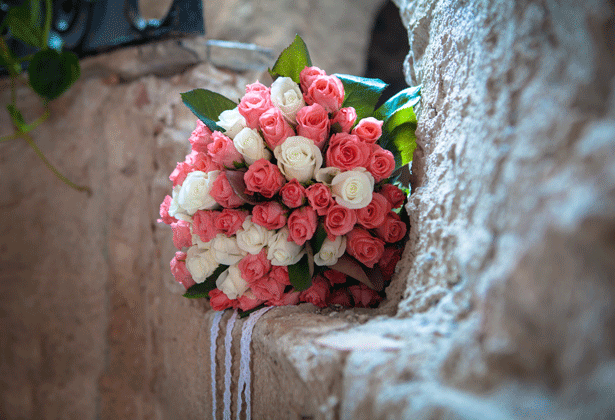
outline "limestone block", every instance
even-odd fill
[[[580,3],[413,1],[397,1],[409,32],[410,48],[405,70],[409,84],[423,84],[418,133],[419,149],[413,164],[413,193],[408,207],[412,225],[409,256],[410,271],[398,309],[399,334],[415,338],[394,357],[353,354],[346,360],[342,418],[608,418],[614,413],[612,384],[615,257],[615,109],[613,35],[613,3],[595,1]],[[363,327],[381,331],[384,324],[374,319]]]

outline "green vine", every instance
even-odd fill
[[[30,133],[47,120],[50,114],[49,101],[61,96],[80,76],[80,68],[77,56],[71,52],[62,50],[61,46],[57,48],[50,48],[49,43],[53,7],[52,0],[25,0],[22,4],[9,7],[0,25],[0,66],[5,68],[10,78],[10,104],[6,106],[13,125],[14,133],[0,137],[0,143],[21,138],[26,141],[36,154],[56,177],[75,190],[91,194],[90,187],[77,185],[62,174],[49,161],[35,143]],[[40,96],[44,109],[43,114],[28,124],[18,106],[16,88],[18,80],[28,85]],[[9,47],[8,42],[9,38],[16,39],[36,49],[35,53],[18,58]],[[4,1],[0,0],[0,5],[6,9],[7,5]],[[27,63],[27,78],[22,66]],[[41,16],[41,6],[44,6],[44,16]],[[2,35],[6,29],[6,34]]]

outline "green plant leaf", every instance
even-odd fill
[[[393,132],[396,128],[405,123],[417,123],[417,119],[413,109],[413,105],[407,105],[396,110],[385,119],[383,126],[383,131],[389,132]]]
[[[0,66],[5,67],[11,76],[18,76],[21,72],[21,66],[16,60],[12,52],[5,43],[3,39],[0,38]]]
[[[10,104],[6,106],[10,116],[13,123],[17,128],[22,133],[26,131],[26,123],[24,118],[21,112],[14,106]]]
[[[196,89],[181,94],[182,102],[212,131],[217,131],[224,132],[225,130],[216,124],[220,114],[224,111],[235,108],[237,104],[231,100],[220,94],[206,89]]]
[[[289,279],[292,286],[298,291],[302,291],[308,289],[312,284],[309,265],[308,258],[307,254],[302,257],[300,261],[295,264],[288,266]]]
[[[372,115],[379,98],[384,90],[388,85],[380,79],[365,78],[356,76],[340,74],[335,74],[342,82],[344,86],[345,96],[342,107],[354,107],[357,114],[357,122],[364,118]]]
[[[240,320],[248,316],[252,313],[257,311],[265,307],[265,304],[262,304],[256,307],[239,313]]]
[[[327,237],[327,234],[323,224],[319,223],[317,227],[316,231],[312,239],[311,238],[312,250],[313,248],[315,254],[317,254],[320,250],[324,241]]]
[[[413,157],[413,153],[416,148],[416,137],[415,133],[417,125],[416,122],[409,121],[397,126],[392,132],[384,131],[379,141],[380,146],[392,152],[396,162],[395,170],[411,162]]]
[[[216,279],[229,267],[226,265],[219,265],[216,269],[204,282],[196,284],[188,289],[184,294],[183,297],[194,299],[195,298],[207,298],[210,291],[216,288]]]
[[[413,87],[409,87],[399,92],[388,100],[374,112],[374,117],[380,120],[384,121],[390,117],[394,112],[401,108],[408,106],[415,106],[420,99],[421,85]]]
[[[300,83],[299,73],[306,67],[312,66],[311,59],[306,45],[302,38],[297,34],[294,40],[279,56],[272,69],[268,69],[269,73],[274,80],[278,77],[290,77],[295,83]]]
[[[80,68],[78,58],[74,53],[67,51],[60,53],[54,50],[43,50],[35,54],[30,63],[28,70],[30,84],[34,91],[44,98],[51,100],[57,98],[69,88],[80,76]]]
[[[6,16],[6,21],[11,34],[15,38],[20,40],[27,44],[37,48],[45,48],[45,43],[43,30],[40,24],[40,7],[37,0],[32,0],[23,3],[21,6],[10,8]],[[38,4],[33,6],[30,4],[36,2]]]

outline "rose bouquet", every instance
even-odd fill
[[[344,75],[330,75],[312,65],[305,43],[298,35],[269,71],[274,80],[270,88],[258,82],[246,86],[246,94],[236,103],[214,92],[198,89],[182,94],[183,101],[199,119],[190,139],[191,151],[169,176],[174,188],[161,204],[159,221],[172,226],[174,244],[179,250],[170,263],[174,278],[187,289],[184,296],[191,298],[208,297],[213,310],[222,310],[230,307],[246,312],[261,306],[278,306],[309,302],[320,307],[331,305],[370,307],[378,304],[401,256],[408,229],[408,218],[403,209],[408,191],[395,183],[395,174],[411,161],[415,145],[416,118],[412,109],[419,99],[419,88],[406,88],[375,110],[375,105],[386,84],[380,80]]]

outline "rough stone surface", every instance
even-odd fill
[[[431,0],[397,0],[411,40],[406,72],[409,83],[424,85],[419,114],[418,148],[413,165],[413,193],[409,205],[412,224],[410,241],[384,304],[378,310],[320,311],[308,304],[271,310],[257,323],[253,338],[253,418],[314,419],[515,419],[519,418],[602,419],[614,418],[615,232],[615,115],[613,4],[596,1],[565,3]],[[211,417],[209,333],[213,315],[205,302],[183,299],[167,267],[174,251],[169,228],[155,224],[159,203],[170,190],[169,173],[186,152],[194,118],[180,102],[179,92],[202,86],[233,97],[258,74],[238,74],[190,61],[195,58],[165,44],[147,49],[131,49],[84,61],[84,76],[68,94],[54,103],[51,120],[35,131],[35,141],[67,177],[94,187],[91,198],[72,191],[54,179],[22,140],[1,144],[0,230],[0,417],[10,419],[191,419]],[[218,407],[222,407],[222,345],[228,313],[223,318],[217,356]],[[22,88],[17,91],[28,121],[40,112],[35,99]],[[255,5],[217,10],[220,23],[252,13]],[[178,59],[161,70],[152,63],[170,52]],[[7,113],[0,113],[0,136],[8,133]],[[233,330],[235,361],[242,321]],[[0,97],[5,104],[9,94],[4,84]],[[329,34],[314,30],[315,35],[331,41]],[[232,368],[236,392],[237,362]],[[267,44],[250,37],[240,40]]]

